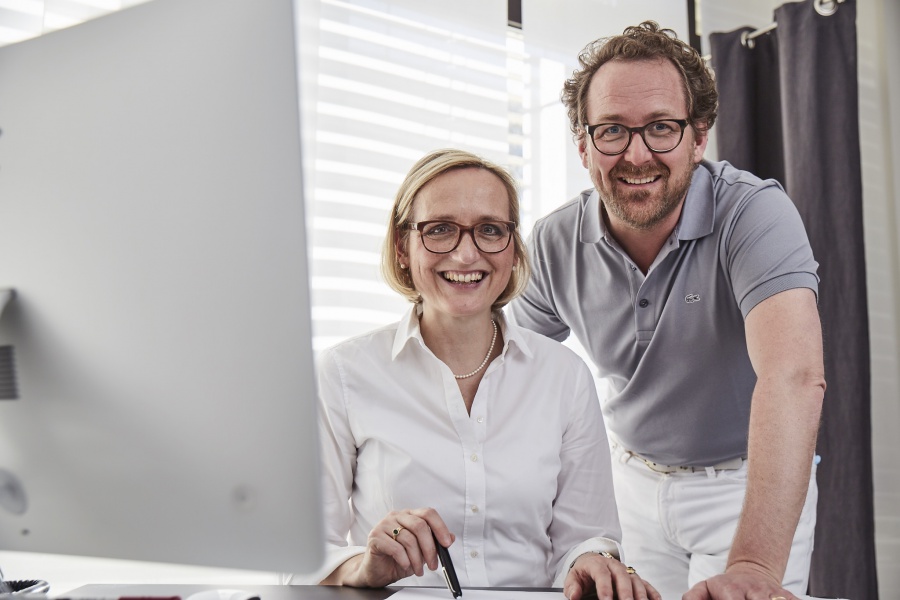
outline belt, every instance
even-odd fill
[[[740,468],[746,458],[738,457],[708,467],[702,466],[673,466],[656,463],[632,452],[625,450],[626,454],[638,459],[647,465],[653,471],[665,474],[678,473],[686,473],[705,472],[709,469],[716,470],[735,470]]]

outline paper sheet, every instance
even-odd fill
[[[529,600],[565,600],[561,591],[517,591],[500,589],[486,590],[463,588],[462,595],[458,600],[519,600],[525,598]],[[447,588],[433,588],[407,587],[390,596],[389,600],[454,600],[451,594]]]

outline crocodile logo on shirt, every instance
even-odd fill
[[[685,296],[685,302],[689,304],[691,303],[695,303],[700,301],[700,296],[701,295],[692,293]]]

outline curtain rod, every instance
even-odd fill
[[[813,4],[815,11],[823,16],[829,16],[837,12],[839,5],[845,2],[845,0],[815,0]],[[752,49],[755,45],[753,41],[754,39],[772,31],[777,28],[777,22],[774,22],[767,26],[750,32],[744,32],[741,36],[741,43],[746,47]],[[711,59],[711,55],[705,55],[701,58],[708,63]]]
[[[817,13],[823,16],[829,16],[837,12],[838,8],[845,0],[815,0],[813,6]],[[741,41],[743,45],[751,49],[754,47],[753,39],[769,32],[777,28],[777,22],[774,22],[767,26],[752,32],[745,32],[741,37]]]

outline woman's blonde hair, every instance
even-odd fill
[[[397,191],[392,208],[382,252],[382,273],[385,280],[392,288],[412,302],[419,303],[422,299],[414,285],[408,269],[402,269],[396,249],[408,247],[409,230],[406,226],[410,219],[415,199],[420,190],[433,179],[452,170],[468,168],[480,168],[494,174],[503,184],[506,189],[509,201],[510,220],[515,223],[512,241],[516,259],[509,282],[503,293],[493,303],[492,310],[497,311],[525,290],[530,274],[527,252],[520,233],[519,199],[515,181],[505,169],[472,153],[456,149],[442,149],[431,152],[414,164]]]

